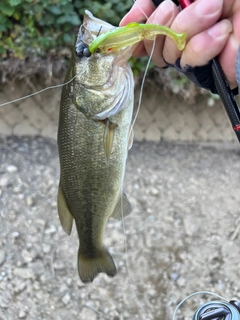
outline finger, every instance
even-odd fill
[[[166,0],[160,4],[157,8],[149,17],[146,23],[155,24],[169,26],[171,25],[174,19],[178,13],[178,9],[176,5],[170,0]],[[164,66],[167,64],[163,61],[162,56],[162,50],[164,42],[165,37],[163,36],[159,36],[161,37],[157,37],[157,40],[155,44],[155,48],[154,52],[152,56],[152,59],[155,64],[159,66]],[[141,43],[140,43],[138,47],[134,50],[133,56],[138,57],[151,54],[153,45],[153,41],[147,41],[147,40]]]
[[[240,43],[240,1],[236,1],[236,5],[234,8],[234,14],[231,20],[233,25],[233,31],[230,36],[222,52],[220,53],[219,57],[219,61],[232,89],[233,88],[236,88],[238,84],[237,85],[236,76],[236,65],[237,53]]]
[[[131,22],[145,22],[155,9],[155,6],[151,0],[136,0],[136,1],[130,10],[123,18],[120,22],[119,26],[123,26]]]
[[[226,19],[219,22],[209,29],[191,38],[186,47],[181,57],[180,64],[182,68],[187,65],[194,67],[195,66],[201,66],[207,64],[211,60],[217,56],[222,51],[228,40],[230,34],[232,30],[232,25],[230,21]]]
[[[234,14],[234,11],[235,13],[238,7],[239,9],[240,5],[240,2],[235,0],[224,0],[223,3],[223,8],[221,16],[222,19],[227,18],[228,18]]]
[[[149,18],[147,22],[148,23],[167,26],[170,27],[173,22],[173,21],[179,12],[177,7],[171,0],[167,0],[163,2],[162,2],[152,14]],[[158,66],[162,67],[166,65],[166,64],[163,59],[162,55],[163,45],[164,47],[165,36],[158,36],[156,39],[154,47],[154,52],[152,53],[153,41],[151,41],[145,40],[144,43],[147,54],[150,55],[152,54],[152,61]]]
[[[197,0],[179,13],[171,26],[172,29],[177,32],[187,32],[188,39],[190,39],[197,34],[202,32],[206,30],[216,23],[219,18],[220,17],[223,3],[223,0]],[[166,61],[173,64],[181,55],[181,53],[176,47],[173,42],[166,38],[163,50],[163,55]]]
[[[144,44],[143,40],[142,42],[140,42],[138,46],[136,48],[132,54],[132,56],[137,58],[145,56],[147,56],[147,54]]]
[[[223,50],[219,56],[219,61],[222,67],[224,73],[226,77],[227,78],[231,88],[236,88],[238,85],[236,79],[236,67],[237,53],[240,43],[239,39],[238,39],[232,34],[229,38],[226,45]]]

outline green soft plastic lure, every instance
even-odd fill
[[[169,37],[175,42],[178,49],[183,50],[186,43],[187,33],[177,33],[165,26],[150,24],[140,24],[133,22],[123,27],[120,27],[100,35],[89,45],[89,49],[90,53],[98,52],[99,53],[105,53],[115,51],[119,49],[132,45],[145,39],[154,40],[157,35],[164,35]]]

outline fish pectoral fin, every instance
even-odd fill
[[[132,147],[134,138],[134,132],[132,128],[132,126],[129,132],[128,141],[128,149],[129,151]]]
[[[114,133],[117,126],[117,125],[113,123],[108,119],[103,120],[105,121],[101,121],[105,124],[105,128],[103,140],[104,153],[105,153],[106,160],[109,160],[113,144],[114,137]]]
[[[92,282],[97,275],[102,272],[106,273],[109,277],[113,277],[116,275],[117,271],[114,261],[111,255],[105,247],[101,249],[97,249],[92,256],[88,255],[85,255],[81,253],[81,246],[78,253],[78,268],[79,276],[83,283],[88,283]]]
[[[59,218],[63,229],[69,236],[72,230],[73,218],[67,205],[63,191],[61,186],[61,182],[60,181],[58,192],[58,198],[57,203],[58,201],[58,210]]]
[[[111,216],[110,217],[118,220],[122,220],[122,217],[125,217],[130,214],[132,210],[131,205],[127,197],[127,196],[124,191],[122,191],[117,203]]]

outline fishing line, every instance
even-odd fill
[[[142,99],[143,89],[145,83],[146,77],[151,60],[154,52],[156,41],[156,36],[154,40],[153,39],[153,44],[146,67],[144,73],[140,89],[139,100],[137,110],[131,126],[130,132],[132,132],[133,131],[133,127],[135,123],[140,110],[141,103]],[[142,9],[136,2],[136,0],[133,0],[134,3],[137,4],[140,10],[147,19],[149,19]]]
[[[9,101],[2,104],[0,104],[0,107],[16,102],[17,102],[30,97],[43,92],[47,90],[56,88],[61,87],[70,83],[76,76],[76,74],[73,78],[66,82],[65,83],[52,86],[50,86],[34,93],[28,95],[20,98],[18,98],[14,100]]]
[[[139,100],[137,110],[134,119],[132,123],[130,133],[133,129],[133,127],[136,121],[137,117],[139,113],[142,100],[143,89],[145,82],[148,70],[153,54],[155,48],[156,38],[155,38],[153,42],[153,44],[146,67],[143,77],[140,89]]]
[[[187,301],[189,299],[197,295],[204,294],[206,294],[214,296],[228,302],[228,300],[221,296],[213,292],[205,291],[198,291],[200,292],[196,292],[191,294],[182,300],[177,306],[174,312],[172,320],[175,320],[176,314],[181,305]]]
[[[145,316],[145,319],[148,319],[148,316],[142,304],[140,303],[136,293],[136,290],[134,289],[134,285],[132,280],[130,276],[130,270],[128,260],[128,251],[127,240],[125,224],[124,220],[123,209],[123,203],[122,201],[123,197],[121,197],[121,204],[122,222],[122,226],[124,237],[124,244],[126,259],[125,258],[127,271],[128,278],[130,285],[131,290],[137,304],[138,305]]]
[[[146,18],[148,21],[149,18],[145,13],[141,7],[140,8],[140,4],[139,6],[137,2],[136,1],[136,0],[133,0],[133,1],[135,5],[136,3],[138,7],[142,13]]]
[[[130,271],[128,259],[128,251],[127,240],[126,231],[123,213],[123,206],[122,199],[121,197],[122,226],[124,237],[124,243],[126,259],[126,264],[127,272],[131,290],[135,300],[143,313],[145,317],[145,319],[148,319],[148,316],[142,304],[140,303],[136,293],[136,290],[134,289],[134,285],[130,275]],[[146,67],[144,73],[140,89],[139,100],[137,110],[135,116],[131,125],[130,132],[134,131],[133,130],[133,127],[135,123],[140,110],[141,103],[142,99],[143,89],[145,83],[146,77],[148,70],[153,54],[155,48],[156,38],[155,38],[153,42],[153,44]],[[147,19],[148,19],[147,15],[143,12],[143,10],[139,7],[141,11]],[[130,139],[132,135],[130,133],[129,138]],[[136,4],[135,0],[132,1]]]
[[[122,226],[124,237],[124,243],[126,259],[126,264],[127,272],[131,290],[136,301],[138,305],[144,314],[147,320],[148,316],[144,308],[141,303],[140,303],[135,290],[133,282],[130,276],[130,272],[128,260],[128,252],[127,239],[125,226],[123,213],[123,209],[122,196],[121,198]],[[137,110],[133,121],[131,125],[130,132],[134,131],[133,130],[133,127],[135,123],[140,109],[142,98],[143,89],[147,73],[155,47],[155,39],[154,39],[152,48],[151,53],[149,57],[143,77],[140,90],[139,99]],[[130,133],[129,138],[130,139],[132,135]]]

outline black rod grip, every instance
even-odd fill
[[[239,141],[240,143],[240,111],[233,94],[227,80],[226,79],[220,64],[217,58],[212,59],[212,75],[217,91],[219,95],[222,100],[224,106],[230,120],[233,128],[236,134]]]

